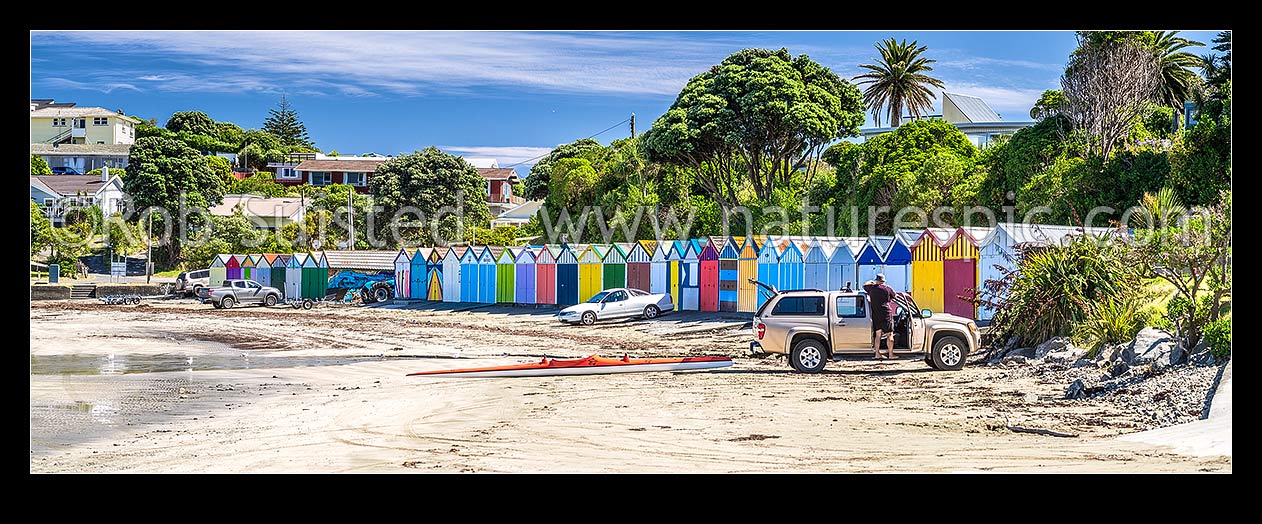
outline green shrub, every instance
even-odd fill
[[[1088,305],[1083,321],[1075,325],[1073,332],[1074,342],[1088,349],[1087,357],[1094,357],[1105,345],[1131,340],[1149,322],[1150,314],[1140,306],[1139,301],[1135,296],[1123,296],[1115,299],[1110,299]]]
[[[1222,359],[1230,358],[1231,354],[1231,318],[1221,318],[1205,326],[1204,332],[1204,338],[1211,354],[1217,358]]]
[[[1000,341],[1015,335],[1021,344],[1037,344],[1053,337],[1070,335],[1075,325],[1083,321],[1087,311],[1099,303],[1133,297],[1142,286],[1136,268],[1125,263],[1119,247],[1085,237],[1064,247],[1052,246],[1020,250],[1016,256],[1017,269],[996,283],[988,283],[981,297],[982,301],[1000,305],[992,322],[992,330]]]

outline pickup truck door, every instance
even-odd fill
[[[245,294],[248,298],[246,299],[252,302],[262,302],[261,285],[253,281],[248,281],[244,284],[246,285]]]
[[[839,295],[834,298],[833,311],[830,317],[830,328],[832,344],[833,354],[871,353],[872,349],[872,340],[871,323],[868,317],[868,305],[864,295]]]

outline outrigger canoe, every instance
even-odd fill
[[[664,371],[680,371],[728,367],[734,365],[730,357],[705,356],[699,357],[635,359],[625,356],[617,359],[600,357],[595,354],[584,358],[563,360],[544,358],[540,362],[526,364],[471,368],[437,370],[412,373],[407,376],[484,377],[514,377],[537,376],[581,375]]]

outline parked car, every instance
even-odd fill
[[[183,293],[187,296],[196,296],[201,287],[209,287],[209,269],[204,269],[195,271],[181,272],[176,278],[174,291]]]
[[[752,324],[755,339],[750,346],[752,354],[775,353],[787,355],[791,366],[799,372],[817,373],[823,370],[827,361],[838,360],[847,355],[870,355],[873,351],[874,333],[871,329],[870,305],[863,291],[831,291],[801,290],[782,292],[759,282],[754,282],[769,292],[770,298],[756,311]],[[980,347],[980,336],[976,324],[970,319],[918,308],[909,294],[899,293],[896,298],[894,355],[920,355],[929,366],[941,370],[957,370],[962,368],[968,355]]]
[[[56,175],[82,175],[83,173],[71,166],[59,166],[57,167],[52,167],[51,172]]]
[[[222,287],[202,287],[197,296],[202,303],[212,303],[215,308],[229,309],[238,304],[255,303],[265,306],[272,306],[278,303],[282,295],[281,291],[276,288],[263,286],[252,280],[233,279],[225,280]]]
[[[629,288],[614,288],[599,292],[586,302],[562,309],[557,316],[558,320],[565,323],[580,323],[588,326],[599,320],[630,317],[641,317],[647,319],[657,318],[660,314],[674,310],[674,305],[670,294],[653,294],[642,290]]]

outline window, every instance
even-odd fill
[[[866,301],[861,296],[842,296],[837,298],[836,309],[838,317],[845,318],[866,318]]]
[[[93,126],[108,126],[108,117],[93,117]]]
[[[288,179],[293,179],[299,177],[298,173],[289,167],[277,168],[277,178]]]
[[[771,316],[821,316],[825,314],[824,300],[824,296],[788,296],[782,298],[776,305],[772,311]]]
[[[365,186],[366,177],[366,173],[346,173],[344,177],[345,183],[349,185],[356,186]]]
[[[256,282],[252,281],[248,281],[247,284],[248,287],[254,289],[260,289],[261,285]]]
[[[66,127],[66,118],[52,118],[52,127]]]
[[[310,184],[313,186],[326,186],[331,184],[331,174],[328,172],[310,172]]]
[[[54,204],[55,200],[52,198],[47,198],[43,199],[43,206],[47,208],[51,208]]]
[[[99,140],[95,143],[99,144],[103,144],[106,142],[103,140]]]
[[[82,129],[84,129],[86,125],[86,119],[73,119],[74,121],[73,123],[75,128],[76,127]]]
[[[617,291],[609,295],[605,302],[617,302],[626,300],[627,296],[625,292],[621,291]]]
[[[239,281],[233,281],[232,283],[232,287],[239,288],[245,288],[247,284],[243,281],[237,280]]]

